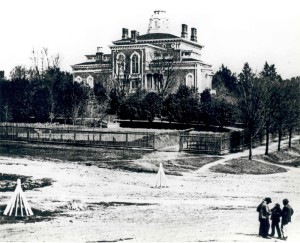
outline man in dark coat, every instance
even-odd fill
[[[277,202],[274,207],[271,210],[271,221],[272,219],[271,230],[272,230],[270,236],[272,236],[272,238],[275,234],[275,227],[277,232],[278,238],[281,238],[281,231],[279,226],[281,214],[282,214],[282,211],[279,204]]]
[[[269,208],[268,203],[269,205],[272,201],[271,198],[268,197],[263,200],[264,201],[260,204],[259,209],[259,220],[260,222],[259,235],[263,237],[263,238],[267,238],[270,239],[270,237],[268,237],[268,232],[270,227],[269,218],[271,214]]]
[[[283,206],[282,213],[282,222],[281,227],[283,239],[286,240],[288,236],[288,232],[287,227],[288,229],[288,223],[292,222],[291,221],[291,216],[293,215],[294,211],[292,208],[289,204],[289,200],[288,199],[284,199],[283,202],[284,208]]]

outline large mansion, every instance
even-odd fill
[[[148,30],[146,34],[141,35],[135,30],[131,30],[130,35],[127,28],[122,28],[122,35],[119,40],[113,41],[113,45],[109,46],[111,50],[111,54],[104,54],[99,46],[96,53],[92,55],[86,55],[87,61],[72,66],[72,72],[75,81],[84,83],[92,87],[98,82],[105,82],[109,80],[113,83],[124,89],[128,92],[134,92],[138,88],[144,89],[148,91],[157,91],[160,89],[168,89],[175,90],[181,84],[196,88],[201,92],[207,88],[211,89],[211,84],[212,74],[211,65],[204,63],[201,59],[201,51],[203,46],[198,43],[197,38],[197,28],[191,28],[190,37],[188,31],[188,25],[182,24],[181,36],[177,36],[169,33],[168,21],[165,11],[155,11],[150,20]]]

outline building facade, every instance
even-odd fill
[[[168,20],[165,11],[155,11],[150,19],[147,34],[140,35],[137,30],[131,30],[130,35],[127,28],[122,28],[122,35],[119,40],[113,41],[113,45],[109,46],[111,50],[111,54],[104,54],[99,46],[95,55],[86,55],[87,61],[79,64],[73,65],[72,70],[74,81],[81,82],[93,87],[96,82],[104,82],[108,80],[128,92],[134,92],[139,88],[149,91],[169,90],[171,92],[175,91],[181,83],[195,88],[200,92],[207,88],[211,89],[212,73],[211,65],[204,63],[201,59],[201,51],[203,46],[198,43],[197,38],[197,28],[191,28],[191,33],[189,37],[188,32],[188,25],[182,24],[181,36],[177,36],[169,33]]]

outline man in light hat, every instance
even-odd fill
[[[292,222],[291,221],[291,216],[293,215],[294,211],[290,205],[289,206],[289,201],[288,199],[284,199],[283,202],[284,208],[283,206],[282,213],[282,222],[281,226],[282,234],[282,239],[287,240],[288,236],[288,223]]]
[[[269,218],[271,214],[268,204],[269,204],[272,202],[271,198],[268,197],[263,200],[264,201],[260,204],[259,209],[259,219],[260,223],[259,234],[261,236],[264,238],[271,239],[268,235],[269,229],[270,227]]]

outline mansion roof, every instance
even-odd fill
[[[176,41],[182,41],[197,47],[200,48],[204,47],[196,42],[192,41],[191,41],[185,38],[179,37],[172,34],[166,33],[150,33],[146,34],[137,36],[137,42],[132,42],[132,39],[128,37],[129,38],[122,39],[116,40],[118,41],[113,41],[113,44],[118,45],[128,44],[133,43],[137,44],[142,43],[154,41],[156,42],[159,41],[171,41],[169,40]]]
[[[182,28],[181,35],[179,36],[169,33],[168,22],[165,11],[156,10],[150,20],[147,33],[140,35],[138,31],[134,30],[131,30],[131,36],[128,28],[122,28],[122,38],[111,42],[114,44],[109,46],[111,50],[111,54],[104,54],[101,47],[97,47],[97,53],[90,55],[86,55],[87,61],[73,65],[72,68],[79,70],[80,68],[87,69],[97,69],[95,68],[107,69],[110,67],[114,69],[114,63],[117,57],[118,53],[124,52],[125,53],[131,53],[130,59],[135,51],[142,53],[140,59],[145,63],[155,62],[154,57],[156,53],[162,53],[162,57],[164,52],[173,52],[173,61],[185,63],[185,65],[199,64],[207,65],[201,61],[201,50],[204,47],[197,42],[197,29],[192,27],[189,35],[188,27],[186,24],[182,24]],[[170,54],[164,56],[166,57],[172,55]],[[159,56],[158,54],[155,58]]]

